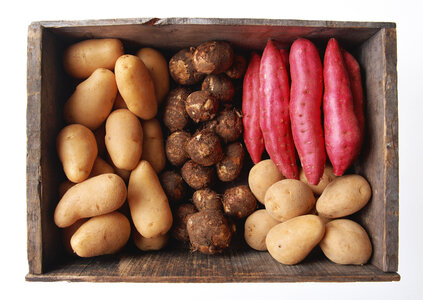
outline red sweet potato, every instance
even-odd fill
[[[289,56],[289,60],[291,75],[291,81],[290,102],[289,107],[293,139],[303,168],[306,176],[309,183],[315,185],[319,183],[324,171],[326,160],[325,148],[321,118],[321,109],[323,89],[323,76],[322,65],[318,51],[314,44],[309,40],[301,38],[296,40],[292,45]]]
[[[280,49],[280,53],[285,66],[287,70],[288,78],[290,77],[290,70],[289,55],[289,51],[286,49]]]
[[[242,107],[244,132],[243,136],[246,148],[254,164],[260,162],[264,149],[264,143],[262,133],[260,127],[260,102],[259,97],[260,79],[259,75],[260,67],[260,55],[254,52],[252,52],[250,60],[247,70],[244,76],[243,85]]]
[[[298,179],[298,168],[296,162],[296,153],[291,131],[289,112],[289,99],[290,95],[289,86],[288,75],[279,50],[270,39],[263,52],[260,67],[260,124],[263,134],[265,147],[271,159],[286,178],[294,179]]]
[[[328,157],[332,164],[335,176],[341,176],[352,163],[358,154],[360,143],[360,130],[357,118],[354,112],[353,98],[350,86],[349,76],[346,68],[341,50],[336,39],[332,38],[328,42],[324,57],[323,72],[325,89],[323,99],[324,125],[325,144]]]

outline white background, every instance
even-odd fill
[[[227,0],[170,1],[91,1],[87,0],[55,1],[12,1],[2,2],[0,22],[1,37],[0,60],[1,71],[0,122],[1,179],[0,208],[0,289],[2,299],[26,297],[32,299],[114,299],[145,298],[225,299],[262,298],[267,295],[280,299],[301,299],[305,298],[328,299],[423,299],[422,266],[421,254],[422,250],[423,201],[420,190],[422,186],[422,136],[421,113],[423,109],[422,21],[418,1],[407,1],[403,0],[389,1],[354,0],[350,1],[269,1],[265,0],[236,2]],[[399,127],[400,163],[400,255],[399,272],[403,279],[398,283],[344,283],[196,284],[115,284],[69,283],[65,282],[49,283],[25,282],[24,278],[28,271],[26,251],[26,194],[25,190],[26,144],[26,59],[27,26],[33,21],[120,18],[126,17],[202,17],[267,18],[317,20],[384,21],[397,22],[398,50]]]

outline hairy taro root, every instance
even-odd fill
[[[231,106],[227,106],[224,110],[220,111],[216,118],[217,122],[216,128],[216,132],[223,140],[226,143],[235,141],[241,137],[243,130],[243,126],[241,117],[241,113],[236,109]]]
[[[240,79],[245,74],[247,66],[247,61],[245,57],[241,55],[235,55],[233,61],[233,63],[229,69],[225,71],[225,74],[231,78],[232,79]]]
[[[220,101],[224,102],[228,102],[232,101],[235,93],[235,89],[231,79],[225,74],[221,73],[216,75],[212,74],[208,75],[204,80],[201,87],[203,91],[207,91],[217,98]]]
[[[228,221],[221,211],[215,210],[206,210],[191,215],[188,220],[187,225],[187,229],[191,245],[193,251],[199,251],[205,254],[214,254],[222,252],[225,249],[229,247],[233,233],[232,229],[228,222]]]
[[[213,184],[215,176],[213,167],[202,166],[198,164],[191,160],[189,160],[183,165],[181,170],[181,174],[185,182],[193,189],[198,190],[204,188],[209,187]]]
[[[257,205],[257,201],[255,197],[252,193],[247,185],[241,185],[226,190],[223,197],[223,206],[225,214],[232,217],[239,219],[245,218],[255,211]]]
[[[190,133],[183,131],[176,131],[167,138],[165,146],[165,150],[167,158],[172,165],[176,166],[180,166],[185,163],[185,162],[189,157],[185,149],[187,143],[191,137]]]
[[[226,182],[232,181],[236,179],[242,171],[245,154],[244,148],[240,142],[236,142],[228,145],[225,149],[224,155],[221,161],[216,164],[216,169],[219,180]]]
[[[233,50],[230,44],[224,41],[209,41],[199,45],[196,49],[193,55],[193,61],[195,69],[199,72],[207,74],[217,74],[221,73],[225,71],[232,65],[234,54]]]
[[[218,210],[222,211],[222,209],[223,209],[221,196],[214,191],[208,188],[204,189],[203,189],[195,191],[192,197],[192,201],[194,205],[197,209],[198,211],[209,210]]]
[[[190,119],[186,111],[185,106],[186,100],[190,93],[189,89],[182,87],[178,87],[170,91],[166,99],[163,114],[163,121],[165,126],[172,132],[179,130],[183,130],[189,123]]]
[[[217,99],[207,91],[196,91],[187,96],[185,107],[186,111],[191,118],[193,120],[197,123],[207,121],[212,119],[216,116],[219,107],[219,103]]]
[[[183,49],[179,51],[170,59],[169,64],[169,68],[170,74],[173,80],[177,83],[183,85],[191,85],[195,84],[199,82],[203,79],[205,75],[197,71],[194,66],[193,60],[193,56],[196,50],[193,46],[189,48]]]
[[[195,162],[201,165],[206,166],[210,166],[215,164],[221,160],[223,156],[223,153],[219,137],[215,133],[205,130],[207,131],[201,131],[197,133],[187,142],[186,147],[186,151],[191,159]]]
[[[189,217],[193,214],[197,212],[197,211],[194,205],[190,203],[185,203],[180,205],[175,209],[174,214],[174,222],[173,226],[171,230],[171,235],[177,240],[183,242],[189,242],[189,237],[187,229],[187,222]]]
[[[181,202],[184,198],[186,194],[187,190],[187,186],[182,177],[178,172],[171,170],[161,172],[160,177],[160,181],[163,188],[167,196],[170,203],[176,203]]]

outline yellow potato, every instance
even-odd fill
[[[125,102],[119,92],[118,92],[115,99],[113,107],[113,110],[122,109],[128,109],[128,108]]]
[[[313,193],[309,187],[301,181],[293,179],[284,179],[273,184],[267,191],[265,195],[265,207],[267,211],[272,217],[281,222],[285,221],[294,217],[308,213],[312,209],[315,204],[315,199]]]
[[[83,125],[77,124],[73,124],[65,127],[59,133],[56,140],[56,145],[59,158],[62,164],[65,174],[70,181],[77,183],[81,182],[88,178],[98,153],[96,141],[93,132]]]
[[[249,173],[248,179],[248,183],[251,190],[259,202],[264,203],[265,194],[268,188],[273,184],[285,178],[282,174],[278,169],[271,159],[261,161],[252,167]]]
[[[92,168],[89,178],[97,176],[102,174],[111,173],[115,173],[114,168],[100,157],[97,157]]]
[[[170,85],[168,64],[166,60],[162,54],[158,51],[154,49],[150,48],[141,48],[136,54],[144,63],[149,71],[153,81],[154,82],[155,94],[158,104],[162,103],[166,95],[168,94]]]
[[[149,162],[141,160],[138,165],[131,173],[128,186],[128,202],[130,209],[132,218],[134,225],[139,233],[146,238],[150,238],[166,234],[172,226],[173,219],[168,200],[166,195],[160,183],[159,178]]]
[[[160,173],[164,169],[166,162],[166,158],[164,144],[162,129],[158,120],[154,118],[150,120],[143,120],[141,121],[143,132],[143,139],[142,154],[141,159],[148,161],[156,172],[156,173]]]
[[[143,62],[137,56],[129,55],[123,55],[116,61],[115,70],[115,76],[119,92],[124,100],[129,110],[142,119],[150,119],[156,116],[158,108],[158,105],[156,100],[153,81],[147,68]]]
[[[63,62],[65,70],[70,76],[80,79],[88,78],[97,68],[105,68],[111,70],[113,70],[117,59],[124,54],[124,50],[122,42],[117,39],[91,39],[76,43],[68,47],[65,51],[63,59]]]
[[[270,254],[274,259],[283,264],[293,265],[298,263],[305,259],[312,250],[322,239],[325,233],[325,225],[319,217],[314,215],[303,215],[291,219],[285,222],[279,224],[270,229],[266,237],[266,245]]]
[[[266,244],[265,242],[267,234],[271,228],[280,223],[268,214],[265,209],[259,209],[253,213],[246,219],[245,224],[244,237],[247,244],[252,248],[259,251],[263,251],[267,250]]]
[[[309,184],[307,178],[306,178],[304,170],[302,168],[300,171],[299,180],[303,182],[309,186],[316,195],[321,195],[323,191],[329,183],[333,181],[336,177],[333,173],[333,167],[329,165],[326,165],[321,179],[319,183],[316,185]]]
[[[106,129],[105,144],[110,157],[116,167],[120,169],[131,170],[135,168],[140,160],[142,152],[143,134],[141,123],[137,117],[127,109],[119,109],[112,112],[107,119],[106,124]]]
[[[67,227],[75,223],[78,219],[91,217],[111,212],[116,210],[121,207],[125,200],[127,195],[127,191],[125,183],[118,175],[109,173],[96,176],[86,180],[70,188],[61,199],[56,207],[54,214],[54,221],[57,226],[62,228]]]
[[[90,257],[116,253],[124,247],[129,239],[131,231],[130,223],[124,215],[116,211],[110,213],[94,217],[90,219],[80,226],[73,235],[70,241],[73,250],[79,257]]]
[[[366,263],[369,259],[372,253],[372,245],[368,235],[362,226],[355,222],[347,219],[338,219],[328,222],[326,225],[326,232],[324,237],[320,243],[320,247],[327,258],[336,263],[341,264],[348,264],[361,265]]]
[[[86,222],[89,218],[82,218],[84,219],[80,219],[70,226],[62,229],[62,239],[64,246],[65,249],[67,253],[73,255],[75,254],[71,246],[70,241],[74,233],[78,230],[80,226]]]
[[[143,237],[140,233],[133,229],[132,233],[133,241],[137,248],[143,251],[150,251],[159,250],[165,247],[167,244],[169,238],[168,234],[156,236],[157,237],[147,238]]]
[[[75,91],[66,102],[64,108],[64,119],[69,124],[80,124],[85,126],[92,130],[97,129],[106,119],[112,109],[116,97],[117,89],[114,73],[108,69],[100,68],[95,70],[91,76],[77,86]]]
[[[327,186],[316,203],[316,208],[319,215],[326,218],[338,218],[350,215],[358,211],[366,205],[370,198],[372,193],[369,183],[361,175],[343,175],[345,176],[338,177]]]

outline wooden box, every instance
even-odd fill
[[[155,19],[134,19],[40,22],[29,25],[28,40],[28,65],[27,82],[28,94],[27,117],[27,191],[28,260],[30,270],[25,279],[32,281],[65,281],[132,282],[258,282],[333,281],[395,281],[401,279],[397,273],[398,265],[398,133],[396,47],[396,31],[394,23],[243,19],[189,19],[181,18]],[[312,40],[323,51],[329,38],[334,37],[357,57],[361,65],[365,84],[366,108],[366,131],[365,144],[361,155],[352,170],[368,179],[372,187],[373,195],[368,205],[353,217],[369,231],[374,249],[370,262],[363,266],[347,266],[335,264],[326,259],[318,249],[303,262],[294,266],[286,266],[278,263],[266,252],[257,252],[244,245],[236,247],[221,255],[209,256],[173,247],[159,252],[151,253],[127,250],[115,256],[107,256],[88,259],[70,258],[64,254],[60,232],[53,222],[53,212],[58,201],[57,188],[63,177],[55,146],[56,135],[64,125],[62,114],[63,104],[72,92],[73,87],[63,70],[61,59],[64,49],[71,43],[84,39],[114,37],[123,40],[127,54],[142,46],[151,46],[159,49],[168,55],[181,48],[198,44],[207,40],[219,39],[229,41],[236,49],[261,51],[269,37],[277,40],[280,45],[288,47],[297,37],[304,37]]]

